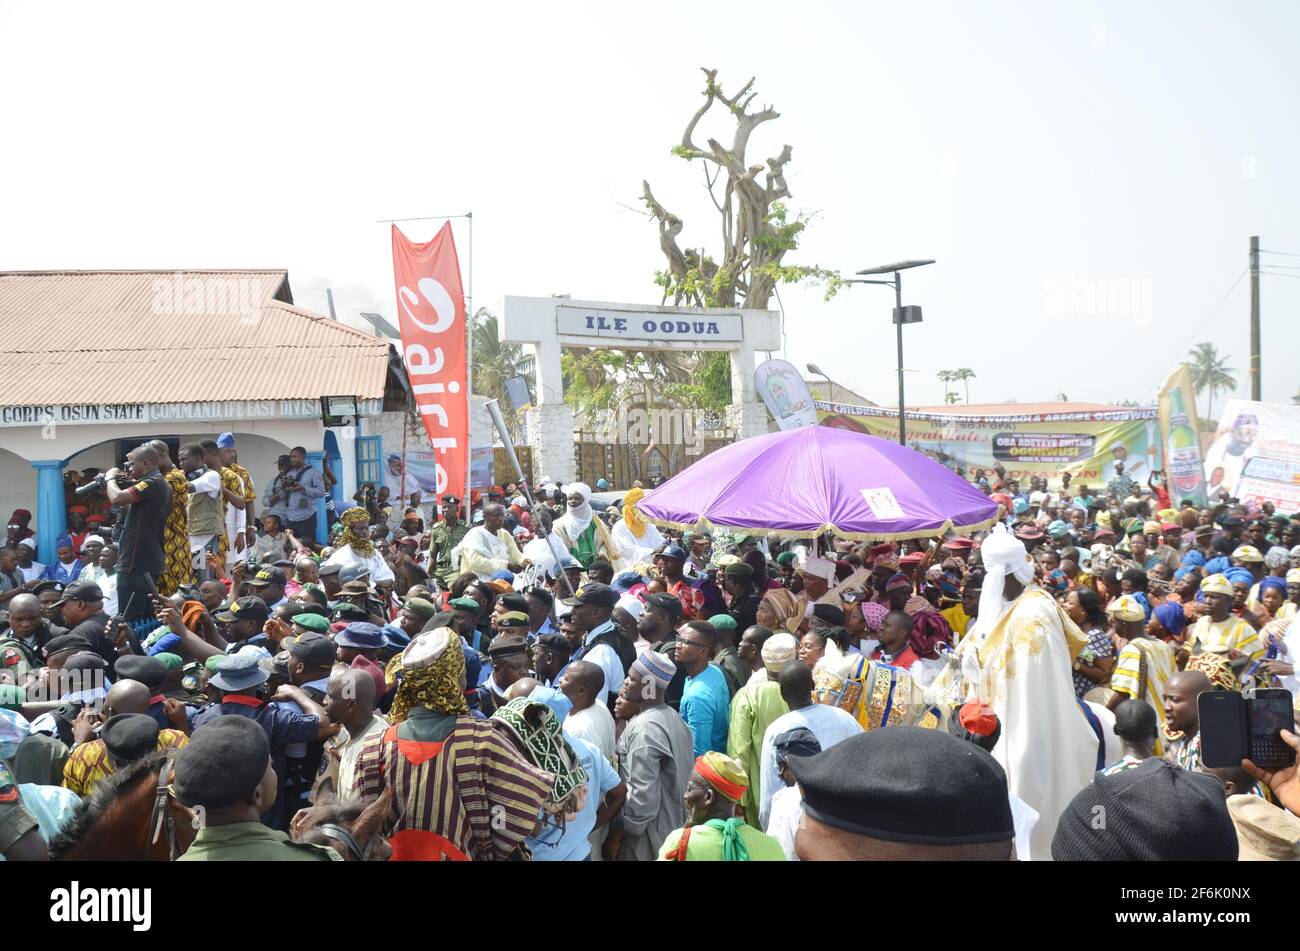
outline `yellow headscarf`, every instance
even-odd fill
[[[358,535],[354,530],[354,526],[363,520],[369,523],[370,515],[368,510],[359,506],[353,506],[345,511],[339,518],[340,523],[345,527],[339,538],[339,546],[350,545],[353,552],[363,558],[371,556],[374,552],[373,542],[368,535]]]
[[[641,487],[633,487],[624,495],[622,511],[623,520],[634,537],[639,538],[645,533],[646,523],[635,508],[636,504],[644,498],[645,492]]]
[[[457,635],[455,641],[450,643],[433,662],[414,668],[402,668],[402,676],[390,712],[389,721],[394,724],[404,721],[412,707],[422,706],[441,714],[469,715],[468,704],[461,686],[461,679],[466,670],[464,655]]]

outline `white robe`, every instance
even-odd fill
[[[1002,735],[992,754],[1005,769],[1010,790],[1040,815],[1031,835],[1030,850],[1033,860],[1049,860],[1051,843],[1059,817],[1076,794],[1091,782],[1096,766],[1097,740],[1078,706],[1073,687],[1071,645],[1066,635],[1067,623],[1081,641],[1083,635],[1049,594],[1031,584],[977,646],[980,668],[979,696],[990,704],[1002,723]]]
[[[345,544],[334,551],[324,563],[326,565],[337,565],[341,567],[353,564],[363,565],[368,569],[371,584],[395,580],[394,574],[384,557],[377,552],[368,557],[364,557],[354,552],[351,546]]]
[[[636,563],[649,563],[654,551],[664,546],[665,540],[656,526],[646,521],[643,534],[639,538],[634,535],[624,519],[617,522],[610,531],[611,537],[619,553],[619,557],[614,566],[615,574],[630,570]]]

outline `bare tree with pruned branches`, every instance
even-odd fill
[[[717,70],[702,69],[706,77],[705,100],[686,125],[681,141],[672,152],[689,161],[702,161],[709,194],[720,215],[722,246],[719,260],[690,249],[683,251],[677,242],[684,223],[656,199],[649,183],[643,181],[643,200],[650,216],[658,222],[661,247],[669,267],[656,277],[666,300],[671,297],[676,305],[766,308],[777,284],[812,278],[826,280],[831,295],[838,286],[838,275],[819,267],[783,265],[784,254],[797,247],[798,237],[807,222],[805,216],[789,222],[783,200],[791,195],[783,172],[792,155],[791,145],[784,145],[777,156],[749,165],[746,154],[752,133],[759,126],[780,116],[770,105],[751,111],[756,95],[753,77],[734,96],[728,96],[717,82]],[[717,139],[709,138],[704,149],[694,142],[700,121],[719,103],[731,113],[736,123],[729,147]]]

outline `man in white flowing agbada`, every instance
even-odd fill
[[[1088,641],[1052,596],[1034,584],[1034,565],[1023,544],[999,524],[981,546],[981,558],[987,570],[981,596],[978,631],[962,640],[961,663],[967,677],[968,697],[977,695],[991,706],[1002,723],[1002,735],[992,754],[1005,769],[1010,791],[1039,813],[1031,838],[1030,853],[1034,860],[1050,860],[1050,846],[1060,815],[1078,791],[1088,785],[1096,768],[1097,740],[1077,704],[1072,681],[1072,661]]]
[[[586,570],[595,558],[602,555],[613,565],[619,562],[620,553],[604,523],[594,516],[590,503],[591,489],[585,483],[576,482],[565,486],[563,490],[568,506],[566,513],[554,522],[554,528],[564,545]]]
[[[497,572],[507,570],[513,573],[522,572],[526,562],[509,531],[503,527],[504,507],[498,503],[489,503],[483,507],[483,523],[472,528],[453,552],[453,562],[458,559],[458,571],[475,573],[481,580],[488,580]]]
[[[612,563],[616,573],[628,570],[638,563],[649,563],[654,552],[662,548],[667,543],[658,528],[643,519],[635,505],[645,496],[644,490],[634,486],[624,497],[622,504],[622,518],[610,531],[611,537],[620,554],[619,560]]]
[[[356,505],[347,510],[338,518],[344,529],[339,538],[337,547],[321,566],[338,565],[342,568],[351,565],[363,566],[369,575],[372,585],[395,580],[394,574],[383,555],[375,549],[369,534],[369,510]]]

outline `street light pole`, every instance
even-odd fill
[[[910,307],[905,311],[902,304],[901,289],[901,270],[933,264],[934,259],[902,261],[894,264],[857,271],[859,275],[893,274],[893,280],[848,279],[845,283],[880,284],[895,288],[896,305],[894,311],[894,320],[896,328],[898,388],[899,445],[906,445],[903,339],[902,327],[905,322],[919,322],[921,318],[920,307]]]
[[[902,447],[906,444],[904,381],[903,334],[902,330],[901,275],[900,271],[894,271],[894,286],[896,293],[896,303],[895,316],[897,344],[898,404],[899,422],[899,442]]]

